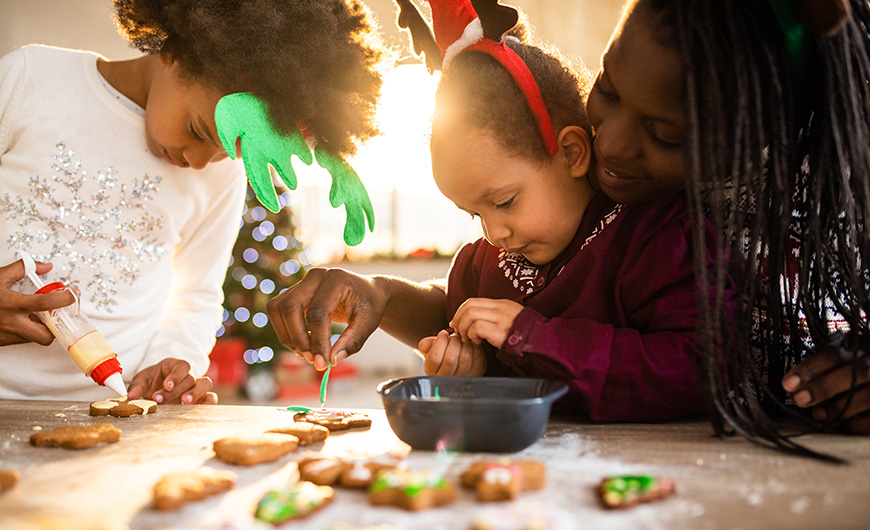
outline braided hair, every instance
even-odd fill
[[[870,7],[865,0],[851,0],[852,18],[831,37],[809,36],[806,73],[792,66],[782,30],[769,3],[756,0],[637,0],[636,9],[644,9],[657,23],[657,35],[680,49],[684,68],[684,159],[688,202],[695,222],[694,247],[705,248],[703,224],[705,214],[721,236],[717,244],[717,270],[713,276],[706,275],[703,255],[696,256],[699,312],[700,377],[716,433],[736,432],[755,442],[792,452],[822,457],[792,440],[778,420],[791,415],[813,430],[833,429],[843,414],[821,424],[787,406],[780,382],[785,372],[817,348],[834,342],[851,352],[868,351],[868,315],[870,311],[870,43]],[[726,311],[725,288],[731,276],[738,294],[736,313]],[[858,356],[854,354],[852,396],[858,368]]]
[[[380,40],[372,14],[359,0],[115,0],[116,25],[133,46],[148,54],[164,54],[179,63],[184,73],[198,82],[226,93],[251,92],[263,101],[276,128],[288,134],[301,124],[328,150],[341,156],[352,154],[358,144],[377,134],[374,115],[382,84],[382,66],[389,55]]]

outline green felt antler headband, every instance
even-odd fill
[[[236,93],[225,96],[219,100],[215,110],[215,119],[219,138],[225,150],[232,159],[236,159],[236,140],[240,139],[241,153],[249,182],[259,201],[273,213],[281,209],[268,166],[273,167],[290,190],[296,189],[297,179],[291,164],[291,158],[294,154],[308,166],[315,159],[319,166],[327,170],[332,178],[329,200],[333,208],[345,204],[346,218],[343,241],[352,246],[362,243],[368,225],[368,231],[374,231],[374,210],[366,189],[356,172],[341,158],[316,145],[313,155],[301,131],[297,129],[290,135],[283,134],[276,130],[267,115],[264,104],[252,93]]]

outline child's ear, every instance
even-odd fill
[[[560,131],[557,137],[559,148],[558,156],[564,156],[571,170],[572,175],[576,178],[583,177],[588,173],[590,166],[592,153],[591,148],[591,144],[588,133],[582,128],[578,126],[567,126]]]
[[[157,57],[160,63],[164,66],[171,66],[174,62],[173,58],[169,53],[165,52],[158,52]]]

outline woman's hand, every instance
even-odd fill
[[[501,348],[509,333],[516,317],[522,310],[523,306],[510,300],[481,298],[469,298],[457,310],[450,325],[461,337],[463,341],[469,341],[479,345],[484,340],[497,348]]]
[[[359,351],[368,337],[378,328],[384,313],[386,295],[377,285],[373,278],[360,275],[341,269],[312,268],[302,280],[283,293],[270,300],[267,305],[268,317],[280,341],[288,348],[304,358],[319,370],[325,370],[328,364],[336,364],[348,356]],[[330,341],[332,321],[346,323],[347,327],[341,334],[333,346]]]
[[[175,358],[168,358],[161,361],[157,364],[144,369],[135,375],[128,389],[128,400],[143,398],[152,400],[160,404],[171,403],[196,404],[217,404],[218,400],[217,395],[209,390],[213,387],[209,377],[195,378],[190,372],[190,363],[184,360]]]
[[[38,311],[45,311],[68,306],[74,302],[74,296],[69,291],[57,291],[45,294],[39,294],[27,295],[11,290],[12,285],[23,278],[25,273],[23,264],[20,260],[0,268],[0,346],[32,342],[46,346],[52,343],[54,337],[47,327],[32,314]],[[36,274],[43,275],[50,271],[53,266],[49,263],[36,263]]]
[[[782,384],[785,390],[792,393],[793,399],[798,406],[805,408],[811,407],[814,419],[821,421],[837,416],[846,406],[853,377],[853,367],[857,361],[856,390],[843,416],[843,424],[847,431],[854,433],[870,434],[870,358],[864,351],[850,352],[838,346],[826,346],[790,370],[783,379]]]
[[[427,375],[434,375],[471,377],[484,375],[487,364],[485,351],[481,345],[463,341],[457,334],[451,334],[443,330],[433,337],[427,337],[421,340],[418,345],[418,350],[425,355],[424,370]]]

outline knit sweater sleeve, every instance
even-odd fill
[[[567,401],[595,421],[633,421],[650,422],[667,421],[703,413],[703,404],[693,371],[696,349],[693,336],[697,315],[692,258],[687,222],[669,224],[642,244],[630,246],[619,270],[616,296],[622,306],[623,322],[603,324],[586,318],[547,318],[527,306],[516,318],[507,339],[497,354],[498,359],[521,375],[555,378],[565,381],[572,388]]]
[[[215,334],[221,323],[223,295],[222,287],[233,245],[237,238],[245,191],[245,180],[239,173],[228,185],[212,196],[209,209],[197,217],[199,221],[184,228],[181,242],[175,249],[172,266],[173,284],[163,310],[162,318],[157,332],[150,343],[138,371],[171,357],[187,360],[191,365],[191,372],[197,377],[203,376],[209,367],[209,354],[215,342]]]
[[[25,87],[25,79],[26,65],[23,53],[19,52],[14,52],[0,58],[0,158],[7,152],[12,141],[11,128],[14,120],[12,115],[16,104],[19,100]]]

